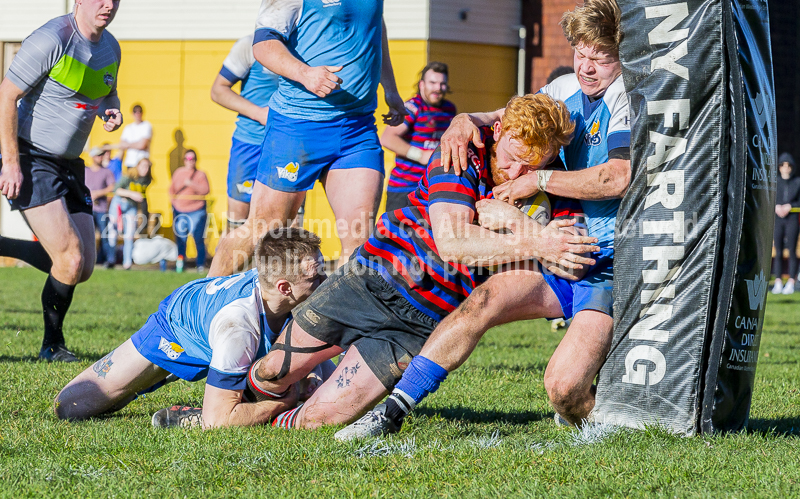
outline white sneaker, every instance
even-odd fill
[[[781,294],[783,290],[782,281],[780,278],[776,278],[774,285],[771,291],[773,295],[774,294]]]
[[[790,295],[794,293],[795,289],[795,282],[794,280],[790,278],[786,283],[783,288],[782,293],[784,295]]]
[[[335,433],[334,439],[338,441],[349,441],[355,439],[359,439],[383,436],[388,434],[397,433],[400,429],[400,425],[396,424],[385,416],[386,405],[382,403],[377,406],[372,410],[366,413],[363,417],[341,430]]]

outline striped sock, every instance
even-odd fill
[[[302,403],[295,408],[280,414],[273,420],[272,425],[273,427],[277,427],[287,429],[293,428],[297,419],[297,414],[302,405]]]
[[[412,397],[401,390],[395,388],[391,394],[387,399],[385,403],[386,407],[386,411],[385,415],[393,422],[399,426],[406,415],[412,411],[416,404]]]

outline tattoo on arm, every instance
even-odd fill
[[[99,378],[105,378],[114,362],[111,359],[112,355],[114,354],[115,350],[113,350],[109,353],[103,357],[94,364],[93,367],[94,372],[96,372]]]
[[[361,367],[359,361],[353,366],[349,367],[345,367],[342,372],[337,379],[337,388],[342,388],[350,386],[351,381],[355,376],[360,368]]]

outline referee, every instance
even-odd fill
[[[113,36],[105,31],[118,10],[119,0],[75,0],[73,12],[53,19],[33,32],[23,43],[0,86],[0,190],[8,199],[13,210],[20,210],[39,242],[25,242],[2,238],[0,242],[0,256],[18,257],[49,273],[41,295],[44,317],[44,338],[38,358],[48,361],[73,362],[79,360],[66,348],[62,327],[76,285],[87,280],[93,271],[95,252],[91,194],[84,181],[85,164],[79,157],[97,116],[103,119],[105,131],[115,131],[122,123],[117,92],[117,76],[121,57],[119,44]]]

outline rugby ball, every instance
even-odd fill
[[[533,219],[542,225],[546,225],[551,221],[552,207],[549,198],[546,193],[540,192],[520,202],[520,209],[524,214]]]

